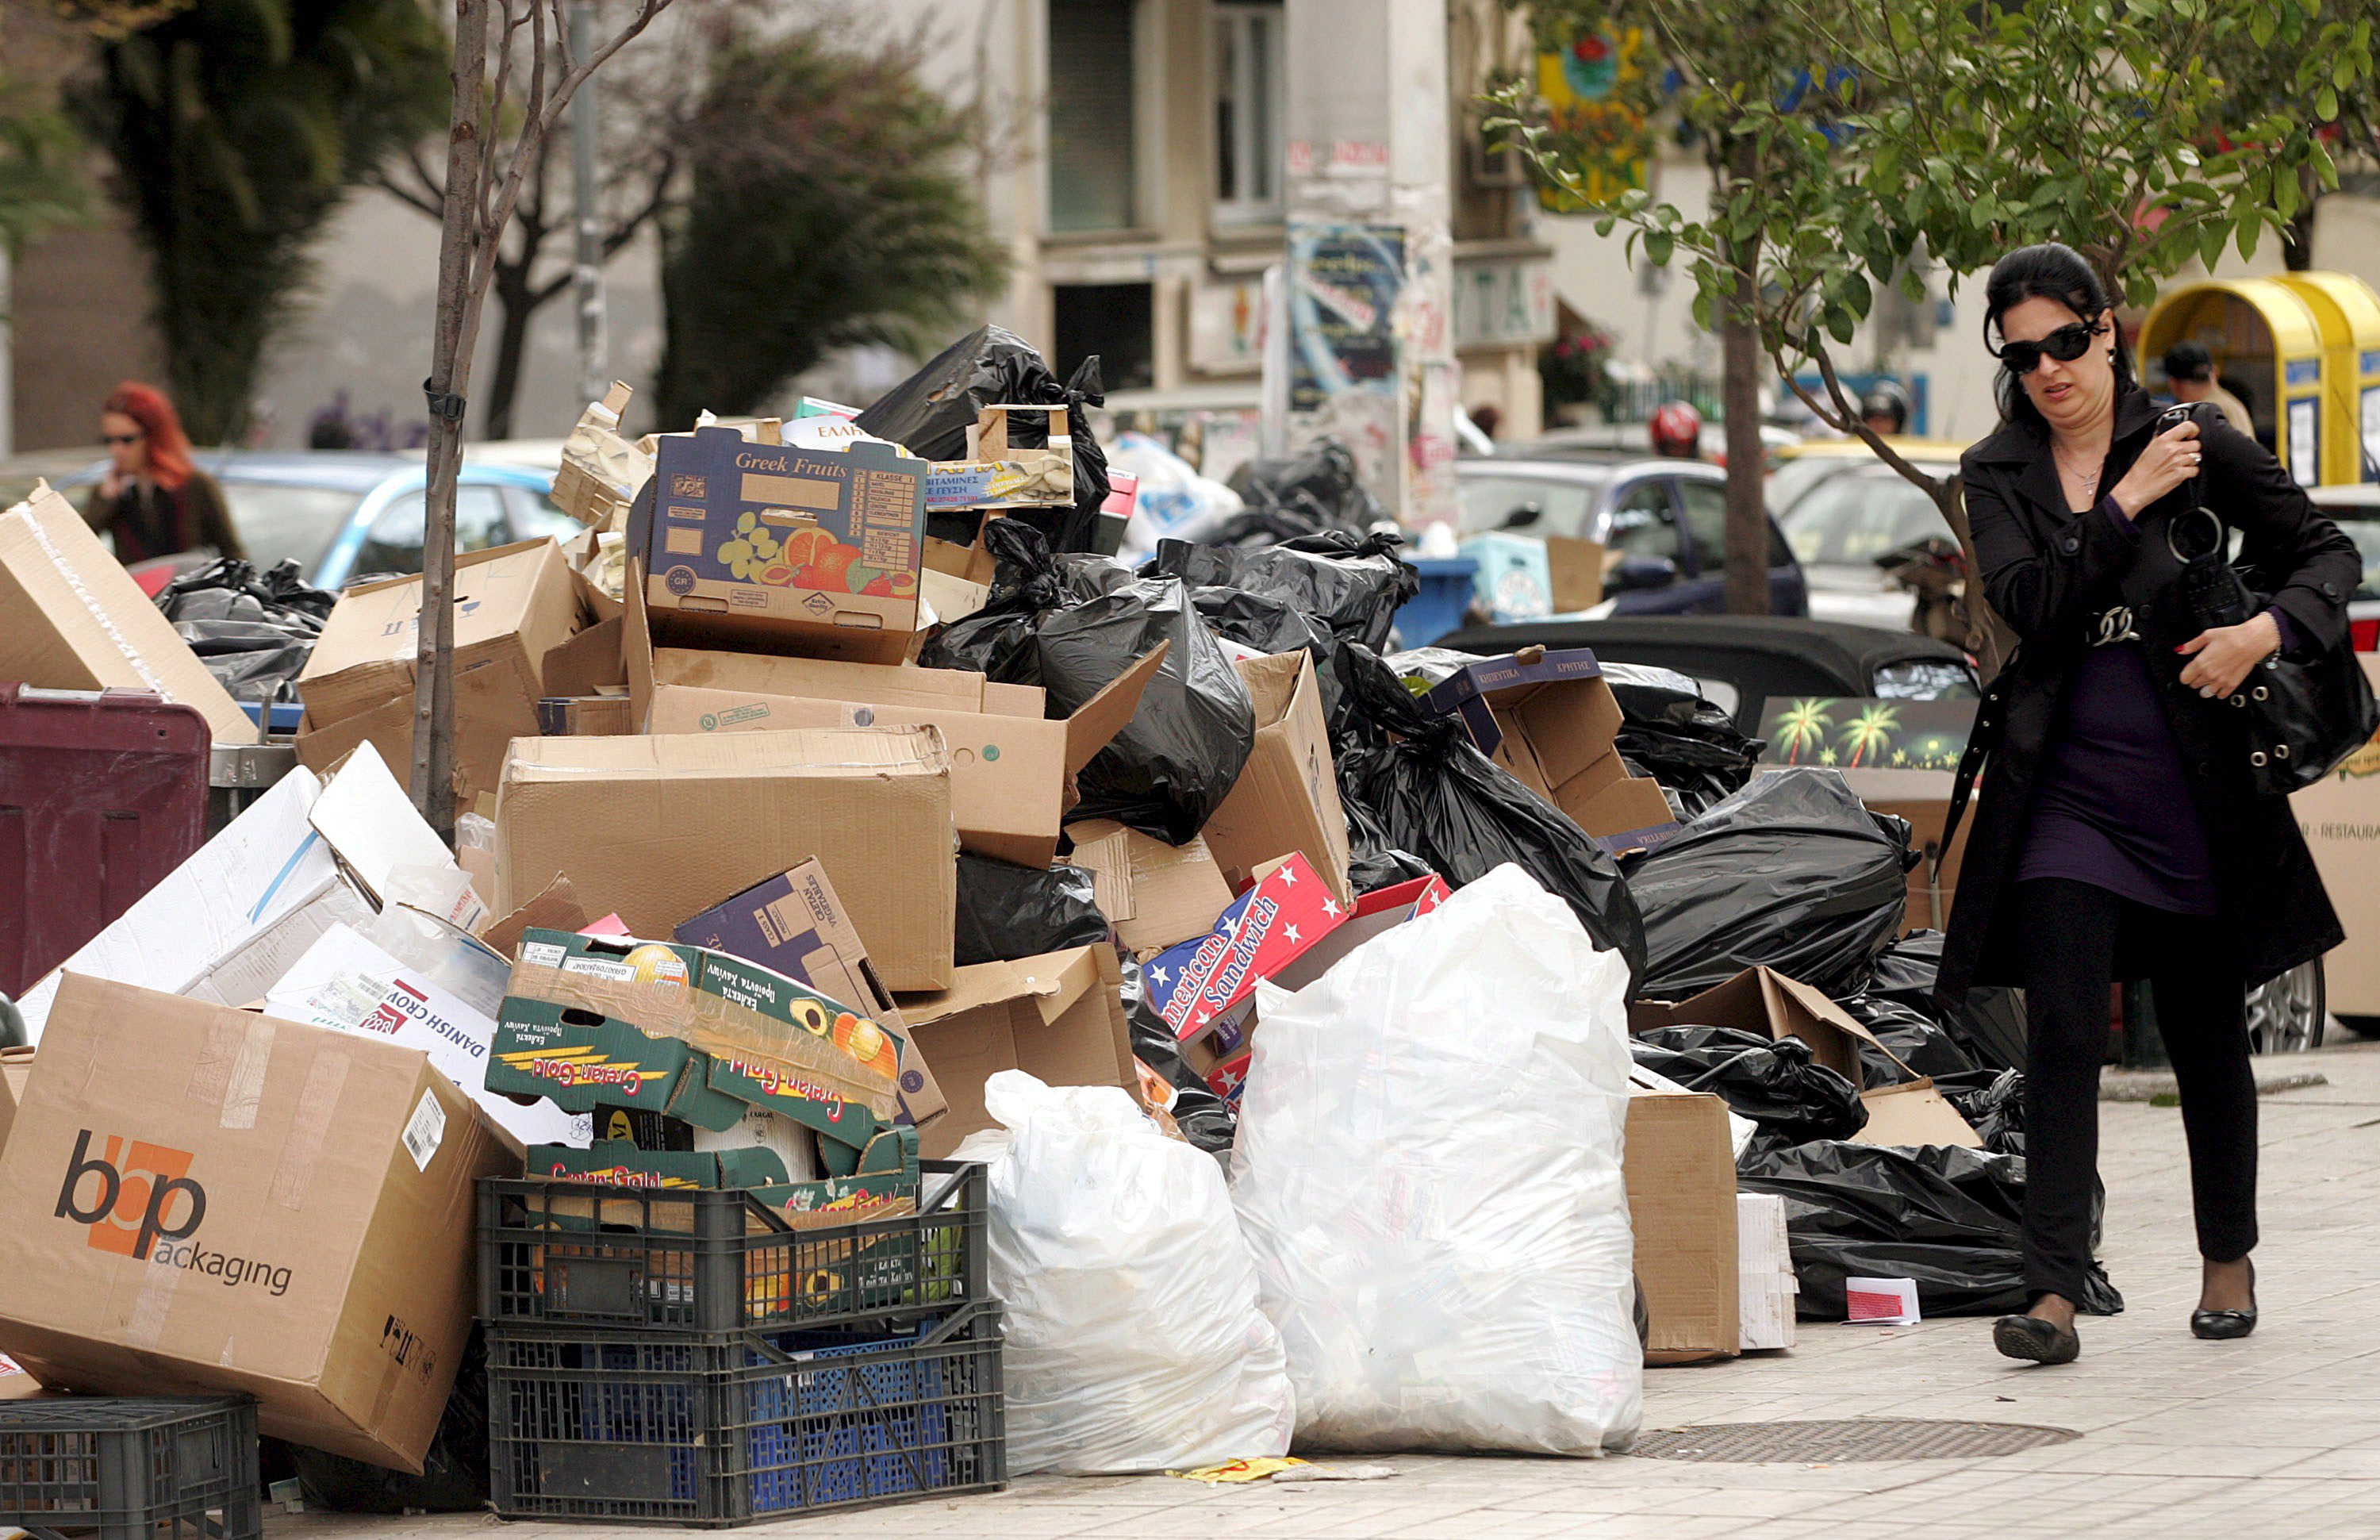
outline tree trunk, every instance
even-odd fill
[[[1765,503],[1765,458],[1760,438],[1759,385],[1763,353],[1755,312],[1759,244],[1756,234],[1741,242],[1726,242],[1722,256],[1734,274],[1734,293],[1721,313],[1723,426],[1726,457],[1725,610],[1731,614],[1767,614],[1771,609],[1768,572],[1767,516]],[[1730,148],[1727,163],[1731,182],[1749,182],[1756,171],[1756,145],[1742,139]]]
[[[528,267],[505,265],[496,268],[492,286],[501,312],[489,384],[483,431],[487,440],[503,441],[514,437],[514,414],[530,324],[536,307],[530,292]]]
[[[1969,525],[1964,514],[1962,480],[1955,472],[1929,488],[1945,520],[1959,543],[1966,573],[1961,607],[1965,628],[1964,647],[1975,659],[1980,675],[1988,683],[1998,672],[2014,650],[2015,635],[1991,609],[1984,592],[1980,568]]]
[[[416,697],[411,793],[418,809],[442,838],[451,838],[454,812],[453,605],[455,514],[462,434],[459,392],[468,384],[471,275],[486,148],[480,139],[488,42],[488,0],[455,0],[453,92],[431,372],[425,383],[431,405],[425,515],[423,590],[416,661]]]

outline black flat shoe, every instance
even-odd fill
[[[2257,1323],[2259,1313],[2255,1304],[2253,1266],[2251,1262],[2251,1305],[2243,1310],[2195,1310],[2191,1316],[2191,1331],[2195,1338],[2211,1340],[2228,1340],[2245,1338],[2252,1332]]]
[[[2079,1355],[2079,1336],[2072,1328],[2061,1329],[2050,1321],[2027,1315],[2010,1315],[1997,1320],[1992,1337],[1996,1348],[2003,1356],[2046,1365],[2073,1363]]]

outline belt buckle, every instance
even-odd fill
[[[2091,648],[2095,649],[2125,642],[2137,642],[2143,639],[2134,627],[2134,612],[2131,606],[2119,605],[2101,612],[2086,628],[2086,637]]]

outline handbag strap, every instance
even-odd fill
[[[2007,679],[2017,664],[2013,654],[1991,685],[1987,686],[1957,770],[1940,844],[1946,857],[1953,844],[1980,772],[2004,738],[2006,731]]]

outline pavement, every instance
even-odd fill
[[[958,1535],[1046,1540],[1071,1536],[1514,1540],[1536,1536],[1758,1536],[1760,1540],[2022,1540],[2075,1536],[2380,1537],[2380,1049],[2379,1042],[2292,1056],[2279,1068],[2320,1071],[2327,1084],[2279,1091],[2262,1100],[2261,1328],[2239,1343],[2198,1342],[2186,1330],[2198,1283],[2180,1112],[2147,1103],[2103,1103],[2102,1170],[2109,1197],[2102,1256],[2129,1304],[2123,1316],[2082,1322],[2083,1358],[2058,1369],[2012,1364],[1992,1353],[1987,1319],[1941,1319],[1897,1329],[1803,1322],[1794,1350],[1646,1374],[1645,1429],[1788,1420],[1912,1418],[2048,1425],[2081,1437],[2003,1458],[1791,1464],[1718,1464],[1620,1456],[1587,1461],[1482,1456],[1389,1458],[1386,1480],[1213,1487],[1169,1477],[1020,1480],[1003,1493],[756,1526],[746,1533],[821,1540],[885,1540],[888,1535]],[[273,1513],[268,1540],[453,1540],[496,1522],[480,1515],[387,1520]],[[543,1523],[504,1526],[523,1540],[592,1530]]]

